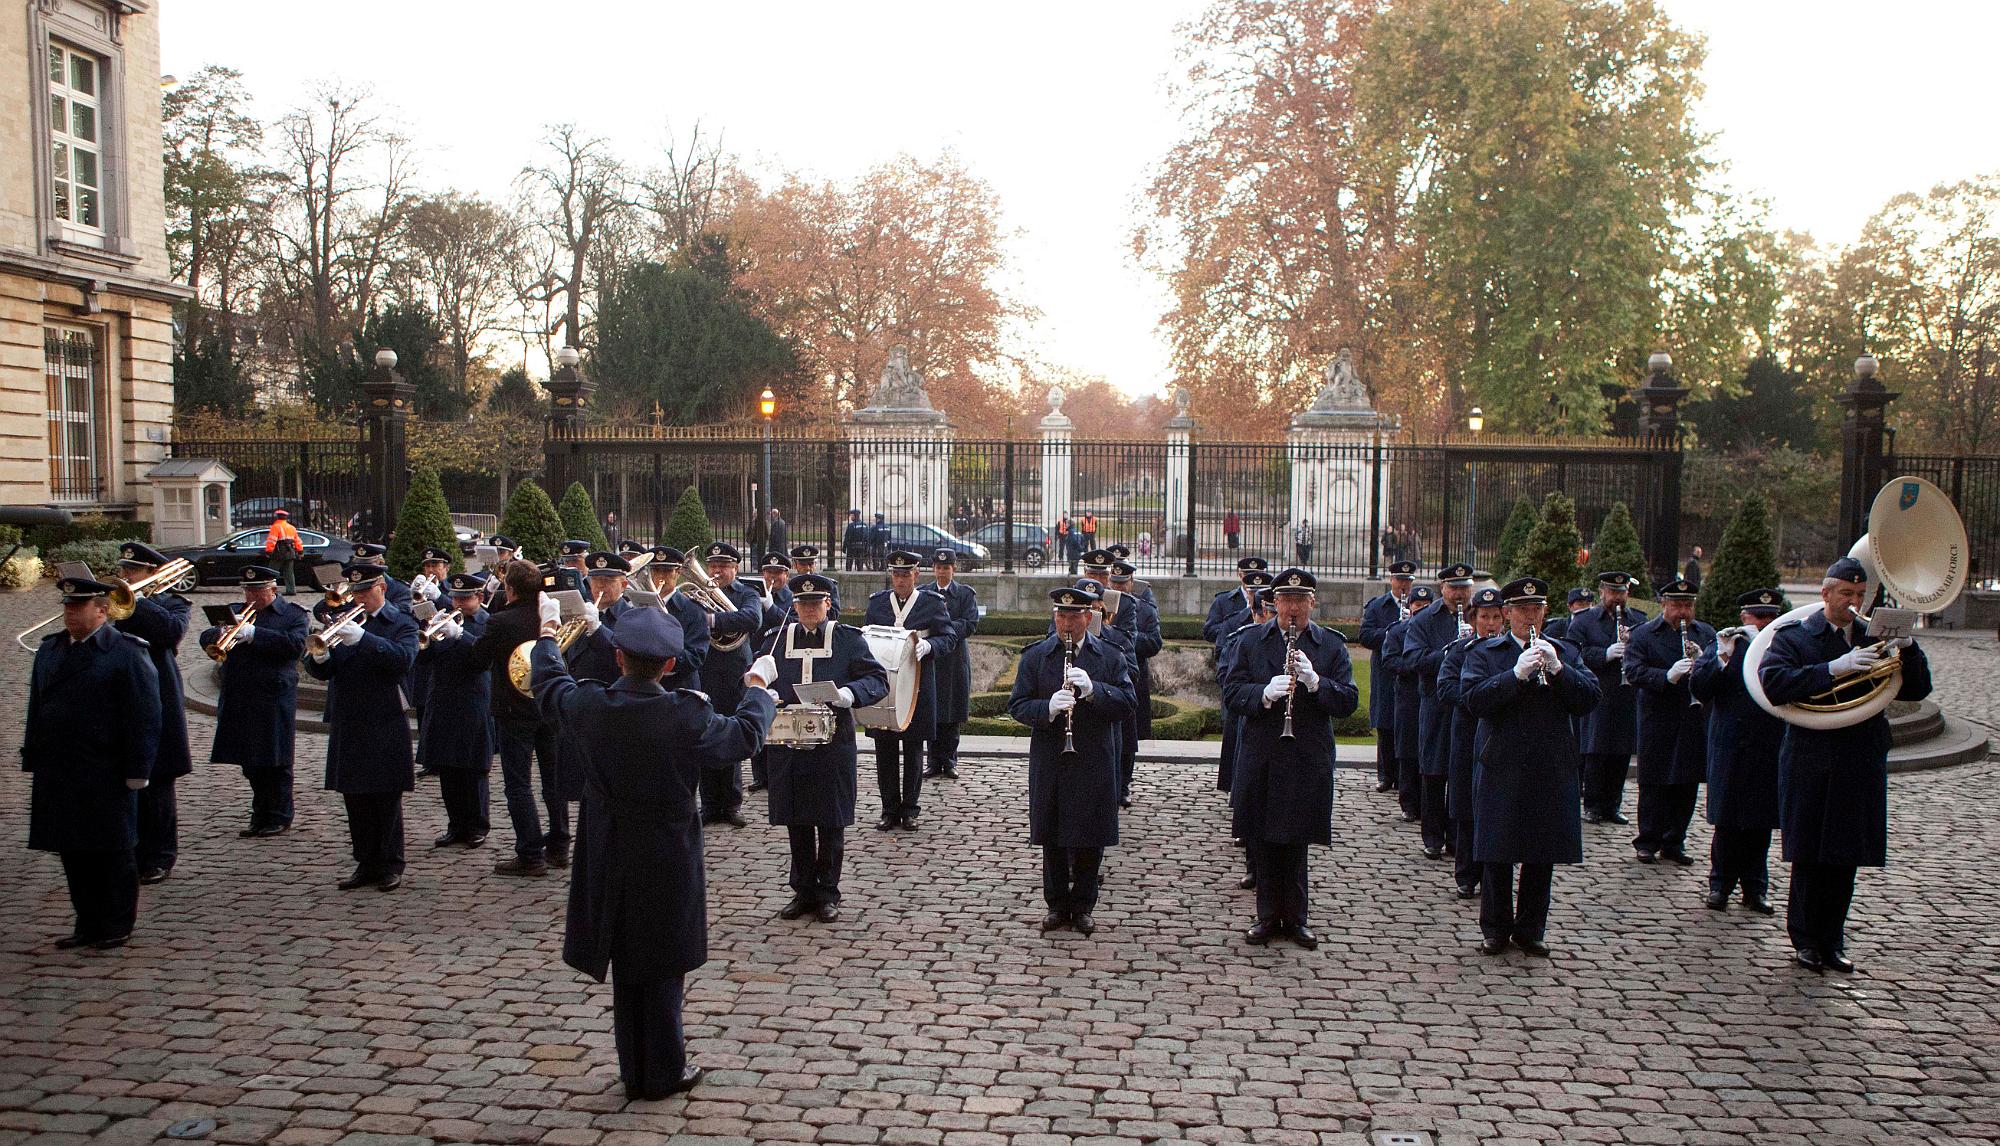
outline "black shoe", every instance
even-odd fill
[[[899,822],[900,828],[905,831],[915,831],[918,826],[918,817],[915,813],[901,815]]]
[[[1404,813],[1402,817],[1403,822],[1407,823],[1416,824],[1421,822],[1421,814],[1416,814]]]
[[[1658,857],[1656,853],[1648,851],[1635,849],[1635,857],[1638,862],[1645,864],[1652,864],[1656,863]]]
[[[1743,905],[1751,911],[1768,916],[1775,914],[1775,908],[1765,896],[1760,894],[1745,893],[1742,898]]]
[[[1067,919],[1061,912],[1050,911],[1040,921],[1039,930],[1043,933],[1053,932],[1067,925]]]
[[[691,1065],[684,1068],[682,1075],[677,1081],[669,1085],[662,1097],[666,1097],[687,1092],[699,1084],[705,1075],[704,1069],[700,1067]]]
[[[1282,923],[1275,920],[1260,920],[1245,931],[1245,938],[1248,943],[1261,946],[1266,944],[1283,933]]]
[[[1710,892],[1704,897],[1704,906],[1710,910],[1721,911],[1727,911],[1729,899],[1726,893]]]
[[[801,896],[794,896],[779,913],[779,918],[786,920],[796,920],[812,912],[814,908],[812,902]]]
[[[465,846],[469,848],[475,848],[483,846],[489,836],[487,832],[481,831],[467,836],[464,841]]]
[[[401,885],[402,879],[401,875],[397,873],[391,873],[380,878],[375,885],[380,891],[386,892],[395,890]]]
[[[937,768],[927,768],[921,772],[922,778],[939,778],[942,774],[942,770]]]
[[[164,868],[150,868],[141,871],[138,877],[138,882],[142,885],[151,885],[160,883],[169,878],[170,869]]]
[[[1120,798],[1119,805],[1121,809],[1130,809],[1133,805],[1133,801],[1128,797]]]
[[[497,862],[492,869],[496,875],[525,877],[542,877],[547,875],[548,869],[546,862],[542,859],[517,856],[508,860]]]
[[[754,793],[766,790],[768,785],[764,782],[760,781],[752,781],[746,788],[747,792]]]
[[[1074,930],[1086,937],[1093,935],[1095,930],[1094,921],[1090,912],[1084,911],[1073,913],[1070,917],[1070,923]]]
[[[1691,866],[1696,861],[1684,851],[1679,849],[1662,853],[1665,858],[1680,866]]]
[[[260,829],[255,827],[249,827],[240,830],[237,834],[238,838],[251,838],[260,834]]]
[[[1826,968],[1826,964],[1819,952],[1811,949],[1796,949],[1792,958],[1796,966],[1822,974]]]
[[[900,817],[894,814],[884,814],[875,825],[875,830],[882,831],[894,830],[900,823]]]
[[[289,825],[267,825],[262,827],[252,828],[239,832],[239,836],[250,838],[267,838],[281,835],[289,830]]]
[[[337,883],[337,889],[342,890],[353,890],[372,885],[377,881],[375,876],[356,870],[353,874]]]
[[[1618,825],[1628,825],[1632,822],[1620,812],[1614,810],[1603,814],[1606,822]]]
[[[1295,923],[1288,926],[1287,930],[1291,938],[1301,947],[1308,950],[1316,950],[1319,945],[1319,939],[1309,926],[1303,923]]]
[[[439,773],[427,767],[415,771],[414,780],[421,780],[435,778]]]
[[[1492,956],[1498,955],[1505,951],[1508,945],[1508,940],[1503,938],[1485,939],[1479,944],[1478,949],[1481,954]]]
[[[938,770],[937,774],[942,778],[955,780],[959,778],[954,765],[947,765]]]
[[[1442,859],[1444,854],[1442,848],[1432,847],[1427,846],[1422,849],[1425,858],[1433,861]]]
[[[550,867],[566,867],[569,863],[571,841],[568,837],[545,841],[545,864]]]
[[[454,832],[448,831],[434,838],[433,848],[443,848],[451,846],[460,842],[460,837]]]
[[[109,950],[121,948],[129,942],[131,936],[129,932],[123,935],[93,941],[88,945],[96,950]],[[1848,964],[1848,968],[1852,970],[1852,964]]]
[[[92,941],[79,935],[72,934],[58,939],[54,944],[55,949],[66,950],[90,944]]]
[[[1464,900],[1470,900],[1478,897],[1480,893],[1478,885],[1458,885],[1456,893],[1457,898]]]
[[[1840,952],[1833,952],[1822,955],[1823,964],[1829,969],[1844,974],[1852,974],[1855,970],[1855,964]]]
[[[1398,787],[1395,783],[1387,781],[1378,781],[1375,791],[1379,794],[1395,791]]]
[[[1549,956],[1549,948],[1542,940],[1525,938],[1517,936],[1512,941],[1525,953],[1532,956],[1545,957]]]
[[[1244,875],[1239,880],[1237,886],[1241,889],[1248,890],[1256,888],[1256,879],[1254,875]]]
[[[1601,824],[1607,821],[1602,813],[1595,810],[1586,810],[1583,814],[1583,818],[1584,822],[1592,824]]]
[[[819,922],[826,923],[834,922],[839,916],[838,908],[831,902],[821,902],[816,908],[814,912],[815,917]]]

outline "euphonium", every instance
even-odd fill
[[[709,613],[731,612],[737,608],[736,604],[691,556],[681,567],[684,583],[691,597]],[[739,648],[748,639],[749,633],[721,635],[711,633],[711,650],[729,652]],[[676,586],[677,591],[684,586]]]

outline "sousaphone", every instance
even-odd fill
[[[1929,480],[1907,475],[1891,480],[1874,496],[1869,515],[1870,530],[1848,552],[1868,573],[1863,603],[1872,603],[1878,584],[1895,606],[1921,613],[1937,613],[1949,607],[1963,590],[1968,573],[1969,543],[1963,522],[1947,496]],[[1750,695],[1760,707],[1792,725],[1828,731],[1860,723],[1882,712],[1900,689],[1902,674],[1900,660],[1891,649],[1870,668],[1839,676],[1828,690],[1800,702],[1778,706],[1768,699],[1758,674],[1762,661],[1778,631],[1824,611],[1824,604],[1816,601],[1786,613],[1758,632],[1745,654],[1744,679]]]

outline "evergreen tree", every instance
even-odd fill
[[[1709,573],[1703,582],[1697,604],[1697,617],[1719,628],[1737,623],[1738,609],[1735,600],[1744,593],[1761,588],[1775,587],[1780,583],[1774,545],[1769,526],[1766,501],[1761,493],[1752,491],[1745,495],[1727,526]]]
[[[660,544],[675,548],[691,556],[698,554],[713,538],[713,532],[697,489],[691,485],[681,495],[664,529]]]
[[[515,487],[510,497],[500,524],[500,532],[515,541],[523,558],[536,562],[553,561],[559,553],[563,525],[554,505],[544,490],[532,480],[525,480]]]
[[[490,413],[528,417],[541,412],[543,399],[523,369],[514,367],[503,372],[486,397],[486,408]]]
[[[1601,524],[1590,550],[1590,560],[1584,571],[1585,583],[1594,585],[1600,572],[1621,571],[1633,576],[1632,597],[1650,600],[1654,595],[1647,571],[1647,562],[1628,507],[1622,500],[1614,505]]]
[[[1536,510],[1531,500],[1525,494],[1517,498],[1504,526],[1492,571],[1497,579],[1504,582],[1522,574],[1515,572],[1521,551],[1537,520]]]
[[[1547,582],[1550,601],[1560,601],[1567,591],[1580,583],[1576,557],[1582,541],[1575,519],[1574,503],[1561,492],[1551,492],[1544,500],[1540,517],[1522,547],[1514,576],[1534,576]]]
[[[584,540],[591,544],[593,551],[608,550],[609,544],[587,491],[581,482],[572,482],[563,495],[558,511],[566,539]]]
[[[387,554],[388,567],[395,576],[407,580],[421,570],[421,554],[425,548],[435,546],[451,554],[451,572],[464,572],[464,561],[454,533],[449,511],[436,470],[428,466],[419,466],[413,471],[408,492],[400,508]]]

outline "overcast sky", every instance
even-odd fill
[[[1011,231],[1012,290],[1045,315],[1030,336],[1043,360],[1103,376],[1132,393],[1154,393],[1168,381],[1166,348],[1156,329],[1166,291],[1133,265],[1128,244],[1147,171],[1177,134],[1164,86],[1174,67],[1175,26],[1202,8],[1197,0],[1021,2],[1005,5],[866,3],[691,4],[678,0],[480,0],[347,0],[336,6],[251,0],[166,0],[162,7],[163,71],[184,76],[211,62],[239,68],[267,118],[297,99],[311,79],[335,77],[370,86],[421,149],[424,183],[503,198],[546,123],[572,120],[613,139],[627,160],[650,163],[669,124],[723,130],[727,148],[761,167],[843,178],[902,152],[928,156],[949,147],[997,190]],[[1768,199],[1774,225],[1845,243],[1889,195],[2000,168],[2000,132],[1992,129],[1991,47],[2000,41],[2000,4],[1984,0],[1662,0],[1670,16],[1709,39],[1702,120],[1738,187]]]

